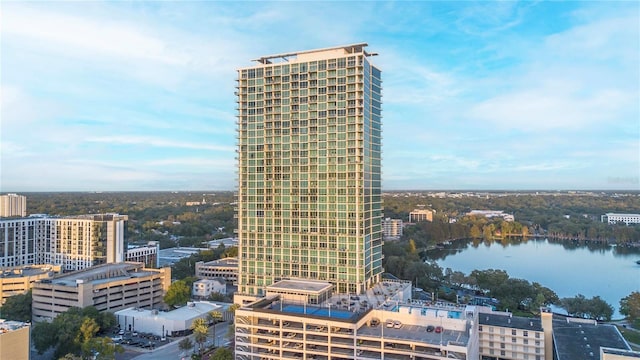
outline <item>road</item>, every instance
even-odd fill
[[[191,350],[186,353],[184,351],[180,350],[178,344],[185,337],[181,337],[170,343],[157,348],[152,351],[148,351],[142,354],[132,358],[135,360],[171,360],[190,359],[190,355],[192,351],[197,351],[197,345]],[[230,324],[226,322],[217,324],[215,328],[216,336],[215,342],[218,344],[226,342],[228,338],[227,334]],[[207,339],[207,343],[204,344],[205,347],[213,344],[214,341],[213,326],[209,328],[209,335]],[[190,335],[191,340],[195,345],[193,335]]]

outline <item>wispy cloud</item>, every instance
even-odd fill
[[[87,142],[103,143],[123,145],[154,146],[155,147],[179,148],[188,149],[203,150],[216,151],[233,152],[236,147],[212,144],[206,144],[184,141],[180,141],[162,138],[147,136],[130,136],[125,135],[121,136],[113,136],[91,137],[86,139]]]

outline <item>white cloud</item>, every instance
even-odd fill
[[[103,143],[113,144],[151,146],[156,147],[177,148],[201,150],[206,150],[228,152],[233,152],[236,147],[223,145],[209,144],[205,144],[193,142],[168,139],[149,136],[142,136],[125,135],[121,136],[112,136],[90,137],[85,140],[88,142]]]

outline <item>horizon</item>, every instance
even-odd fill
[[[236,188],[236,118],[234,90],[237,69],[252,66],[252,60],[261,56],[367,42],[367,51],[379,54],[371,60],[383,73],[382,191],[402,191],[409,188],[490,191],[634,191],[640,189],[640,81],[640,2],[376,2],[314,3],[314,17],[308,18],[309,2],[51,2],[4,2],[0,20],[2,63],[0,125],[0,192],[66,192],[191,191]]]

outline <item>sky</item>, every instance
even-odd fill
[[[640,2],[542,2],[330,1],[226,2],[222,1],[0,2],[0,192],[56,191],[233,190],[236,186],[236,135],[234,86],[238,68],[250,66],[259,56],[366,42],[383,77],[383,190],[640,190]]]

